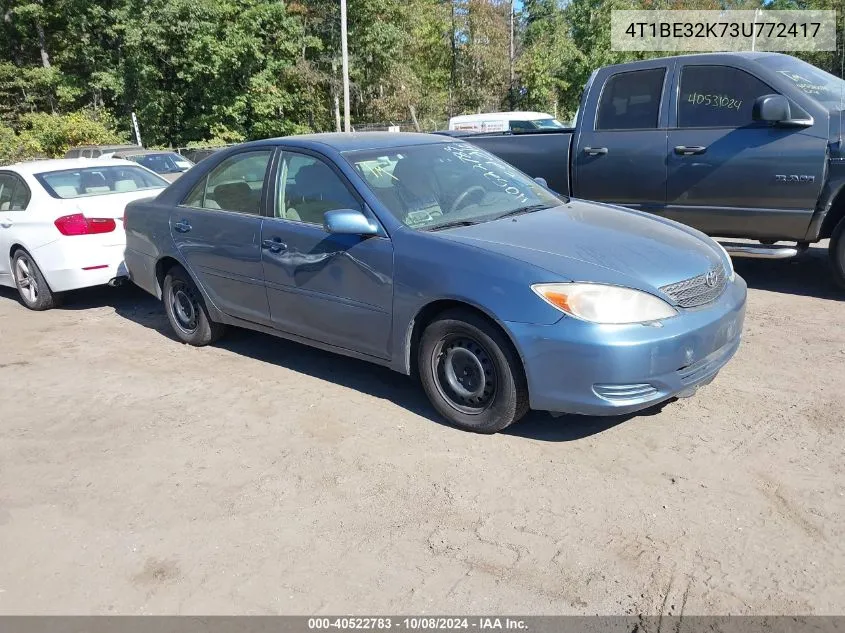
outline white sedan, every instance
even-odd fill
[[[123,211],[129,201],[158,195],[169,183],[153,172],[132,162],[116,159],[93,162],[84,158],[23,162],[0,168],[0,285],[17,288],[24,306],[34,310],[45,310],[57,305],[60,292],[105,284],[126,275],[124,266],[125,232],[123,226]]]

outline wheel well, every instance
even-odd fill
[[[18,244],[13,244],[10,249],[9,252],[9,259],[13,258],[17,250],[26,250],[22,245]]]
[[[454,309],[460,309],[474,314],[482,318],[499,331],[505,339],[511,346],[520,365],[519,369],[525,376],[525,371],[521,355],[507,331],[498,323],[486,313],[472,305],[458,300],[439,300],[426,305],[415,317],[409,343],[408,356],[409,369],[412,376],[418,376],[418,352],[420,340],[426,327],[446,311]]]
[[[835,228],[845,215],[845,188],[843,188],[835,197],[827,214],[824,219],[819,235],[819,239],[830,238]]]
[[[162,258],[157,262],[155,272],[160,295],[163,291],[163,283],[165,277],[172,267],[182,265],[175,258],[167,256]]]

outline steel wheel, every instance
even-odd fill
[[[176,324],[181,330],[187,334],[192,334],[197,331],[198,323],[198,315],[199,307],[190,290],[184,282],[179,281],[174,284],[171,296],[170,306]]]
[[[33,265],[27,256],[23,255],[17,258],[15,269],[15,275],[17,284],[22,297],[26,301],[31,304],[35,304],[38,300],[39,292],[38,280],[32,271]]]
[[[469,415],[477,415],[488,409],[496,397],[498,378],[495,366],[490,353],[477,341],[465,335],[451,335],[444,338],[433,350],[433,358],[435,369],[435,384],[442,397],[456,410]]]

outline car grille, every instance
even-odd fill
[[[721,295],[726,286],[727,280],[726,273],[723,267],[717,267],[708,272],[689,279],[661,287],[660,290],[673,299],[678,306],[685,308],[697,307],[711,302]]]

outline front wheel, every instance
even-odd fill
[[[180,266],[174,266],[166,275],[163,286],[163,299],[167,316],[173,330],[179,340],[192,346],[205,346],[218,340],[223,334],[225,330],[225,325],[212,321],[209,315],[200,292],[186,271]]]
[[[12,267],[16,286],[21,300],[25,307],[35,311],[43,311],[58,306],[58,297],[50,288],[40,269],[28,252],[20,249],[15,252],[12,261]]]
[[[845,288],[845,218],[843,218],[834,229],[829,246],[829,255],[834,271],[834,278],[841,288]]]
[[[418,356],[419,373],[424,390],[435,409],[455,426],[467,430],[482,433],[494,433],[502,430],[525,415],[529,409],[527,385],[518,357],[509,340],[489,320],[468,311],[455,310],[446,312],[428,326],[421,337]]]

